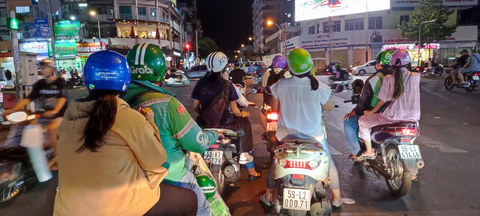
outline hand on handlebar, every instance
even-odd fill
[[[241,117],[250,117],[250,113],[245,111],[241,111],[242,115]]]

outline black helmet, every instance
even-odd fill
[[[239,67],[240,65],[239,61],[234,61],[234,67]]]

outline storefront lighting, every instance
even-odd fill
[[[77,18],[74,16],[70,16],[71,21],[72,20],[75,20]]]
[[[79,5],[78,3],[79,7],[86,7],[89,5],[86,3],[79,3]]]

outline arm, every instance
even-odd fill
[[[62,98],[59,98],[55,107],[52,111],[56,114],[56,113],[60,112],[62,108],[63,108],[67,101],[68,100],[64,97],[60,97]]]
[[[139,131],[140,136],[128,143],[138,162],[142,169],[146,170],[146,174],[148,177],[150,188],[156,188],[163,178],[164,174],[166,175],[167,171],[162,165],[166,162],[167,155],[165,149],[164,149],[160,140],[156,138],[154,130],[148,122],[144,118],[143,130]]]
[[[272,109],[278,111],[279,109],[279,100],[277,98],[273,97],[272,100]]]
[[[365,115],[370,115],[379,111],[383,106],[383,104],[384,106],[386,102],[380,99],[376,106],[375,106],[373,110],[369,111],[365,111]]]
[[[200,101],[195,99],[193,104],[193,108],[196,113],[199,114],[200,114]]]
[[[331,99],[327,99],[329,100],[322,106],[325,111],[330,111],[334,109],[335,107],[335,105]]]
[[[248,107],[249,102],[248,101],[235,86],[236,93],[239,98],[236,102],[242,107]]]
[[[215,132],[206,130],[202,130],[192,118],[188,112],[178,100],[172,98],[169,103],[167,108],[167,112],[168,124],[173,136],[184,149],[190,151],[202,154],[213,144],[215,143],[218,138],[218,134]]]
[[[244,117],[243,113],[238,109],[236,101],[231,101],[230,103],[230,107],[233,114],[238,117]]]

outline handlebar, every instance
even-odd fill
[[[350,103],[354,101],[351,100],[344,100],[344,103]]]

